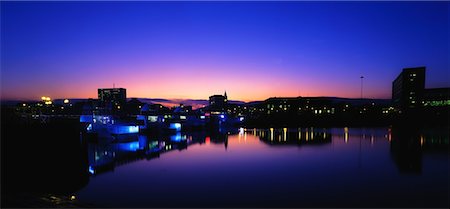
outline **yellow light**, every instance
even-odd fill
[[[119,109],[121,109],[121,107],[119,106],[116,107]]]
[[[270,140],[273,141],[273,133],[274,129],[272,128],[270,128]]]
[[[301,140],[301,128],[298,128],[298,139]]]
[[[40,100],[46,100],[46,97],[44,96],[40,98],[42,99]]]
[[[307,127],[305,134],[305,140],[308,141],[309,139],[309,131]]]
[[[344,135],[345,143],[349,142],[348,141],[349,136],[348,129],[347,127],[344,127]]]
[[[24,102],[23,106],[25,107],[26,105]]]
[[[69,103],[69,101],[70,100],[66,99],[64,101],[65,104]]]
[[[72,195],[70,196],[70,200],[75,200],[76,198],[76,196]]]

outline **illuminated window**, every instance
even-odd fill
[[[158,118],[158,116],[148,116],[148,121],[151,122],[156,122]]]

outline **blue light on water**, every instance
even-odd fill
[[[90,165],[88,170],[90,172],[88,173],[95,174],[95,171],[93,167],[91,166]]]
[[[172,141],[179,142],[182,140],[182,137],[180,132],[177,133],[177,134],[170,136],[170,140]]]
[[[133,151],[133,152],[139,149],[140,145],[139,147],[139,141],[135,141],[133,142],[123,143],[119,143],[118,145],[118,149],[122,151]]]
[[[179,123],[171,123],[170,125],[170,129],[175,129],[176,131],[180,131],[181,129],[181,124]]]
[[[93,119],[92,115],[81,115],[80,118],[80,122],[92,122],[93,120]]]
[[[139,131],[139,126],[133,125],[119,125],[111,127],[111,132],[115,134],[129,134],[138,133]]]

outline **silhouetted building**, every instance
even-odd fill
[[[227,104],[228,100],[227,101],[227,96],[226,91],[224,95],[214,95],[209,97],[209,101],[210,109],[223,110],[224,110]]]
[[[299,107],[302,100],[300,97],[273,97],[264,101],[264,105],[267,110],[267,114],[282,112],[294,111],[298,110]]]
[[[393,82],[392,87],[392,102],[395,107],[403,111],[420,107],[422,104],[423,95],[425,87],[425,67],[419,67],[415,68],[405,68]]]
[[[122,105],[126,104],[126,89],[122,88],[108,88],[104,89],[98,89],[98,98],[100,102],[104,104],[111,103],[113,106],[121,108],[120,107],[120,105]]]

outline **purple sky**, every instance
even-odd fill
[[[214,94],[221,94],[226,90],[230,99],[247,101],[264,99],[274,96],[332,96],[356,98],[360,97],[360,76],[364,75],[364,98],[391,98],[391,83],[404,67],[427,66],[426,87],[450,87],[449,64],[449,2],[5,2],[1,1],[1,93],[2,99],[37,99],[44,95],[54,98],[97,98],[97,89],[112,86],[127,88],[128,97],[205,99]]]

